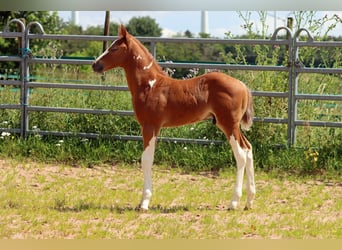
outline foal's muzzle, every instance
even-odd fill
[[[98,61],[98,62],[95,61],[92,65],[93,71],[97,72],[98,73],[102,73],[104,68],[104,67],[102,63]]]

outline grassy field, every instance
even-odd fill
[[[77,239],[81,238],[104,239],[245,239],[342,239],[342,177],[300,177],[292,175],[269,173],[260,170],[256,171],[257,196],[254,210],[243,211],[243,202],[237,211],[227,211],[227,206],[231,197],[236,172],[229,170],[215,172],[199,172],[187,174],[178,169],[172,169],[165,166],[155,166],[153,175],[154,183],[154,194],[150,210],[146,213],[141,213],[135,209],[140,200],[143,176],[137,164],[133,166],[121,165],[97,165],[90,168],[53,164],[40,164],[29,161],[18,162],[13,160],[4,159],[0,161],[0,239]]]
[[[19,109],[0,109],[0,239],[234,239],[342,239],[342,130],[338,128],[303,126],[297,128],[297,142],[294,147],[287,147],[287,126],[283,124],[255,123],[247,135],[253,146],[256,171],[256,183],[257,193],[254,210],[244,211],[245,189],[241,205],[237,211],[227,211],[235,180],[235,162],[228,144],[199,146],[200,145],[160,142],[157,147],[153,175],[154,193],[149,212],[143,213],[136,209],[141,197],[143,178],[139,164],[142,148],[141,142],[119,141],[102,138],[94,139],[67,137],[41,136],[40,131],[52,131],[80,133],[96,133],[102,135],[141,135],[140,127],[133,117],[110,115],[99,115],[29,111],[29,130],[34,133],[22,141],[17,134],[5,132],[20,128],[21,114]],[[130,92],[45,88],[31,87],[27,103],[31,106],[118,110],[132,110]],[[30,64],[30,74],[36,82],[110,85],[117,86],[127,85],[123,70],[114,69],[104,75],[94,74],[89,65]],[[222,57],[224,62],[237,65],[247,63],[246,58],[253,52],[256,65],[288,65],[286,49],[276,46],[237,46]],[[225,72],[246,83],[252,91],[288,92],[288,72],[234,70]],[[342,103],[338,101],[310,100],[298,100],[297,119],[309,121],[342,122]],[[341,76],[336,74],[317,74],[301,73],[298,79],[298,94],[341,95]],[[225,140],[224,136],[209,120],[194,125],[162,130],[160,136],[212,140]],[[306,67],[313,67],[319,58],[323,63],[320,67],[341,68],[340,48],[319,49],[302,47],[300,51],[300,58]],[[288,118],[288,98],[262,97],[254,96],[255,116],[259,118]],[[20,104],[21,96],[18,88],[11,86],[0,86],[0,104]],[[55,53],[55,47],[50,46],[52,50],[47,53]],[[282,241],[276,250],[285,246]],[[37,51],[34,55],[43,55]],[[45,54],[52,57],[57,54]],[[246,22],[246,27],[253,27]],[[164,55],[158,51],[156,55]]]
[[[2,132],[0,138],[0,239],[77,239],[81,238],[104,239],[303,239],[342,239],[342,132],[340,128],[313,127],[309,126],[298,127],[296,147],[287,148],[287,125],[255,122],[247,136],[253,145],[256,170],[257,195],[254,210],[243,211],[245,196],[238,211],[227,211],[235,179],[235,162],[228,144],[199,146],[200,145],[160,142],[156,150],[154,173],[154,194],[150,209],[146,214],[135,210],[141,198],[143,177],[139,165],[142,147],[141,142],[119,141],[104,138],[94,139],[67,137],[41,136],[40,131],[66,131],[76,133],[96,133],[102,135],[141,135],[140,128],[134,117],[110,115],[98,115],[31,111],[29,115],[29,129],[34,133],[22,141],[17,134]],[[29,106],[122,110],[132,110],[131,97],[128,92],[43,88],[32,88],[29,97]],[[40,68],[30,67],[31,74],[37,76],[37,82],[115,85],[126,85],[123,70],[111,70],[105,77],[93,73],[89,67],[44,65]],[[288,75],[283,72],[234,71],[226,72],[243,81],[254,91],[287,92]],[[341,122],[341,102],[300,100],[298,104],[298,119],[333,122]],[[336,75],[300,74],[298,92],[306,94],[341,95],[341,77]],[[194,125],[162,130],[160,136],[212,140],[225,140],[224,136],[209,120]],[[287,98],[256,97],[254,101],[255,115],[260,118],[287,118]],[[0,128],[6,130],[20,128],[20,110],[0,109]],[[11,86],[0,87],[1,104],[20,104],[20,92]],[[275,49],[271,54],[277,59]]]

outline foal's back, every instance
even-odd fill
[[[179,80],[170,78],[166,76],[159,79],[156,84],[152,87],[147,95],[144,99],[145,103],[137,104],[138,113],[144,113],[145,120],[147,114],[153,114],[152,120],[161,119],[160,127],[170,127],[179,126],[192,123],[206,119],[206,118],[218,116],[222,113],[227,114],[233,109],[237,108],[242,111],[238,119],[240,120],[245,109],[248,97],[248,90],[244,84],[235,78],[219,72],[212,72],[197,77],[185,80]],[[243,103],[241,107],[241,100]]]

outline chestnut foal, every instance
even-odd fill
[[[133,106],[136,118],[141,127],[143,139],[143,149],[141,164],[144,176],[143,194],[140,208],[147,211],[152,195],[152,169],[156,139],[162,127],[174,127],[197,122],[212,117],[214,122],[224,133],[232,148],[237,164],[237,173],[236,182],[232,199],[229,209],[236,209],[242,194],[242,188],[244,171],[246,167],[247,181],[247,198],[246,209],[251,208],[255,194],[254,172],[252,146],[241,132],[240,126],[247,131],[253,123],[253,103],[251,93],[244,83],[226,74],[215,72],[205,74],[191,79],[181,80],[173,79],[164,73],[147,49],[121,25],[119,29],[119,36],[103,54],[96,59],[92,66],[95,72],[101,73],[116,67],[124,68],[129,89],[131,93]]]

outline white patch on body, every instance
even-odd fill
[[[135,60],[139,60],[143,59],[141,55],[137,55],[139,56],[133,56],[134,61]]]
[[[141,163],[144,177],[143,195],[142,196],[141,209],[148,210],[149,203],[152,196],[152,167],[154,159],[155,144],[156,138],[157,137],[153,136],[150,141],[148,146],[145,149],[142,155]]]
[[[156,79],[152,80],[149,80],[149,84],[152,89],[155,83],[156,83]]]
[[[143,67],[143,70],[147,70],[151,68],[153,64],[153,61],[150,61],[152,62],[148,65]]]

